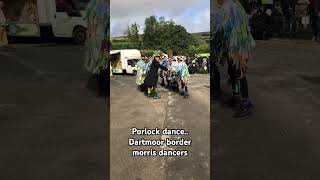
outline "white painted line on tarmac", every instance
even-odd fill
[[[3,55],[4,56],[13,58],[15,61],[27,68],[32,70],[33,71],[38,75],[48,74],[47,73],[47,72],[41,70],[35,66],[30,63],[29,63],[25,60],[24,59],[19,57],[13,53],[11,52],[1,52],[0,50],[0,55]]]
[[[5,108],[12,107],[16,107],[18,105],[14,104],[0,104],[0,108]]]

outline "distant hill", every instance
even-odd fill
[[[199,37],[203,36],[201,37],[210,37],[210,32],[199,32],[195,33],[190,33],[195,36]],[[119,37],[115,37],[111,38],[111,40],[115,40],[117,41],[120,40],[118,41],[125,40],[127,39],[127,36],[117,36]],[[139,35],[142,36],[142,35],[143,34]]]
[[[210,32],[200,32],[196,33],[190,33],[197,38],[201,44],[206,43],[210,43]]]
[[[196,36],[210,36],[210,32],[200,32],[196,33],[190,33]]]

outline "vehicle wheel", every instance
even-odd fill
[[[17,41],[15,41],[15,37],[13,36],[7,36],[8,42],[9,44],[13,44]]]
[[[86,33],[86,29],[83,27],[76,27],[73,32],[73,37],[74,41],[76,44],[81,45],[85,44],[87,34]]]
[[[137,71],[135,69],[133,72],[133,76],[136,76],[137,75]]]

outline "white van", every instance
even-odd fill
[[[111,61],[112,72],[115,74],[119,73],[128,74],[136,74],[137,70],[136,63],[141,60],[141,54],[139,50],[133,49],[125,49],[123,50],[114,50],[110,51],[110,57],[111,55],[110,63]]]
[[[82,44],[85,42],[86,38],[87,20],[85,16],[85,10],[90,0],[35,0],[31,1],[21,0],[4,0],[5,6],[4,10],[7,17],[8,23],[8,35],[12,37],[37,37],[44,38],[52,36],[57,37],[62,37],[73,38],[77,44]]]

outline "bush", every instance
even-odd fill
[[[152,57],[155,50],[143,49],[145,50],[140,50],[142,56]]]

